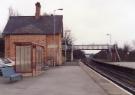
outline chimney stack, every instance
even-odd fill
[[[40,17],[40,12],[41,6],[39,2],[38,2],[34,5],[36,6],[35,19],[39,19]]]

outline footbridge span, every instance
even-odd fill
[[[82,50],[107,50],[114,47],[112,46],[114,45],[102,44],[92,44],[88,45],[77,45],[69,46],[69,48],[73,48],[75,50],[79,50],[77,49]]]
[[[63,45],[63,48],[61,48],[65,51],[65,55],[66,55],[66,51],[69,50],[71,50],[71,56],[73,56],[73,51],[76,50],[108,50],[110,55],[111,55],[111,57],[115,62],[116,60],[120,61],[120,57],[117,50],[117,45],[116,44],[112,45],[106,44],[89,44],[87,45]]]

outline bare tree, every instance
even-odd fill
[[[9,9],[9,16],[13,16],[14,14],[14,12],[12,7],[9,7],[8,11]]]
[[[17,10],[16,12],[12,7],[9,7],[8,11],[9,9],[9,17],[12,16],[20,16],[20,14]]]
[[[71,55],[73,52],[71,47],[73,44],[73,37],[71,36],[71,32],[68,28],[68,30],[65,30],[63,36],[62,45],[65,47],[62,53],[63,53],[63,56],[65,56],[67,61],[71,60]],[[71,48],[66,48],[66,47],[70,47]]]
[[[64,31],[63,40],[63,44],[70,45],[72,45],[74,41],[74,39],[70,31],[71,30],[66,30]]]
[[[123,50],[126,54],[127,53],[130,51],[131,51],[131,49],[130,45],[126,44],[125,43]]]

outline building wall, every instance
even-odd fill
[[[54,54],[52,54],[54,58],[54,56],[55,54],[55,58],[54,59],[57,64],[62,64],[62,63],[61,59],[62,61],[61,54],[62,53],[61,46],[61,35],[56,35],[55,38],[55,42],[57,46],[56,48],[53,44],[54,38],[54,36],[48,35],[9,35],[11,36],[7,35],[9,36],[5,36],[5,57],[9,57],[10,58],[13,60],[15,60],[15,46],[14,42],[31,42],[44,45],[45,47],[45,59],[46,63],[49,57],[50,57],[50,53],[56,52],[58,53]]]
[[[48,50],[47,55],[48,55],[48,59],[50,59],[54,57],[55,59],[54,60],[56,63],[58,63],[58,65],[62,64],[62,47],[61,44],[62,44],[61,42],[62,42],[62,38],[61,38],[61,35],[58,35],[54,37],[53,35],[49,35],[49,36],[47,36],[47,50]],[[55,56],[55,57],[54,56]]]

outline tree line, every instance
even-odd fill
[[[122,61],[134,62],[135,60],[135,49],[132,49],[130,45],[125,44],[123,47],[118,47],[117,50],[121,60]],[[111,58],[109,50],[101,50],[101,51],[94,55],[93,57],[99,59],[110,61],[111,61]]]

